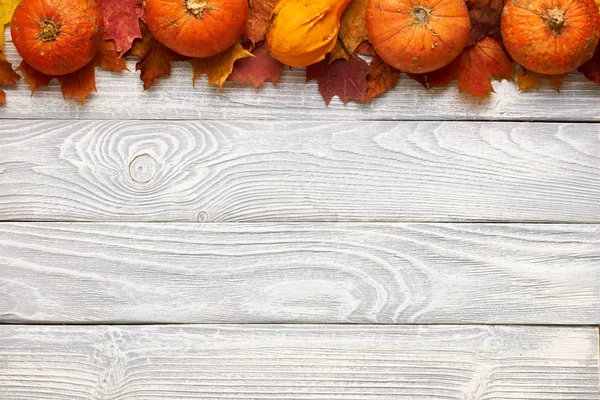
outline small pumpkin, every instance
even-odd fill
[[[157,40],[175,52],[188,57],[204,58],[215,55],[231,47],[240,37],[246,26],[249,8],[247,0],[145,0],[145,22],[148,28]]]
[[[18,52],[26,63],[33,68],[47,75],[58,76],[75,72],[91,62],[97,52],[103,36],[103,19],[101,11],[94,0],[22,0],[15,10],[11,22],[11,34],[13,42]]]
[[[501,20],[501,30],[504,45],[513,59],[527,69],[540,74],[563,74],[575,69],[587,61],[592,57],[600,37],[600,13],[594,0],[507,0],[503,10]]]
[[[269,20],[266,40],[272,56],[281,62],[290,66],[301,67],[314,64],[324,59],[327,54],[333,50],[337,40],[341,16],[352,0],[280,0],[275,7]]]
[[[439,69],[447,65],[461,53],[468,43],[470,31],[470,20],[468,10],[464,0],[368,0],[366,15],[369,39],[379,56],[387,63],[397,69],[412,73],[425,73]]]

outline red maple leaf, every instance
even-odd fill
[[[504,0],[466,0],[469,11],[471,26],[469,45],[472,45],[478,42],[486,36],[493,36],[499,41],[501,41],[500,24],[501,15],[504,5]]]
[[[16,82],[21,78],[12,68],[11,63],[0,59],[0,86],[16,86]],[[6,104],[6,95],[4,91],[0,88],[0,104]]]
[[[366,78],[370,71],[369,65],[355,54],[349,60],[339,59],[329,63],[329,57],[318,63],[307,67],[306,72],[306,81],[317,79],[319,90],[328,106],[333,97],[337,95],[344,103],[353,100],[361,102],[365,101],[368,88],[368,84]]]
[[[143,16],[142,0],[96,0],[102,11],[105,25],[105,39],[110,40],[114,40],[116,44],[116,50],[122,55],[132,47],[133,41],[137,38],[141,38],[142,36],[138,20]]]
[[[372,60],[370,64],[370,71],[367,77],[368,88],[365,100],[368,100],[384,93],[388,90],[395,87],[401,72],[397,70],[384,62],[380,57],[376,56]]]
[[[249,40],[254,44],[264,40],[266,33],[268,21],[275,6],[278,2],[278,0],[249,0],[249,11],[247,24],[245,32],[243,34],[243,38]]]
[[[271,80],[274,85],[278,82],[282,70],[284,65],[280,62],[272,57],[265,42],[262,46],[256,48],[252,51],[253,57],[243,58],[235,62],[233,71],[226,80],[242,83],[252,83],[255,89],[267,80]]]
[[[584,74],[587,79],[600,85],[600,46],[598,46],[592,58],[588,61],[578,68],[578,71]]]

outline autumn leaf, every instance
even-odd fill
[[[129,71],[125,63],[125,59],[121,57],[116,49],[116,45],[114,41],[110,40],[103,40],[100,44],[98,52],[95,58],[96,64],[108,70],[115,71]]]
[[[524,91],[530,89],[534,89],[539,90],[540,85],[543,79],[547,79],[551,87],[559,91],[563,81],[566,74],[554,75],[547,75],[541,74],[526,70],[525,68],[519,65],[516,69],[514,74],[517,82],[518,87],[520,91]]]
[[[4,60],[0,60],[0,86],[16,86],[16,82],[21,78],[12,68],[12,65],[8,62]],[[0,88],[0,104],[6,104],[6,95],[4,91]]]
[[[253,45],[265,39],[268,21],[275,6],[278,2],[278,0],[249,0],[249,10],[248,19],[245,32],[243,34],[243,38],[251,41]]]
[[[233,46],[223,52],[211,57],[205,58],[196,58],[189,61],[193,67],[193,84],[195,84],[197,78],[204,74],[208,75],[208,84],[216,84],[221,91],[224,82],[225,82],[233,70],[234,64],[237,60],[247,57],[253,57],[252,53],[243,48],[243,46],[237,41]]]
[[[356,48],[355,52],[358,54],[368,56],[376,56],[377,54],[374,48],[369,41],[364,41]]]
[[[226,80],[242,83],[252,83],[254,88],[258,88],[261,84],[267,80],[271,80],[274,85],[278,82],[282,70],[284,65],[280,62],[272,57],[268,50],[266,43],[261,46],[254,49],[252,52],[253,57],[246,57],[235,62],[233,71]]]
[[[578,68],[578,71],[584,74],[587,79],[600,85],[600,46],[598,46],[592,58],[588,61]]]
[[[487,36],[493,36],[499,41],[501,41],[500,24],[501,15],[504,5],[504,0],[468,0],[466,1],[470,16],[471,26],[469,45],[473,45],[482,39]]]
[[[170,75],[171,70],[170,63],[174,61],[179,61],[186,60],[187,58],[174,52],[158,42],[145,26],[141,24],[142,32],[142,39],[134,41],[131,54],[139,58],[140,61],[136,65],[136,71],[141,70],[141,79],[144,83],[144,90],[149,89],[153,84],[155,80],[161,77]]]
[[[105,24],[105,39],[115,41],[117,51],[122,55],[131,48],[134,40],[142,37],[142,33],[140,29],[139,20],[143,16],[142,0],[97,0],[98,6],[101,8]]]
[[[61,90],[66,101],[67,96],[71,96],[79,100],[82,105],[85,99],[90,93],[92,91],[96,92],[95,79],[95,61],[92,61],[78,71],[70,74],[58,76],[57,78],[61,85]]]
[[[386,92],[387,90],[395,87],[401,72],[385,63],[380,57],[376,56],[372,60],[370,64],[370,71],[366,78],[368,86],[367,93],[365,99],[365,101],[382,94]]]
[[[20,2],[20,0],[1,0],[0,3],[0,61],[5,60],[4,51],[4,27],[10,23],[13,14],[15,9]]]
[[[340,58],[348,60],[362,42],[368,39],[368,33],[366,23],[366,18],[367,0],[352,0],[348,7],[344,12],[341,19],[338,40],[331,53],[330,62]]]
[[[23,61],[16,70],[21,72],[26,83],[30,86],[31,90],[32,96],[38,88],[42,87],[46,87],[54,77],[42,73],[36,70]]]
[[[427,82],[427,74],[421,74],[407,73],[408,76],[413,80],[417,82],[422,85],[426,90],[427,88],[428,90],[429,86]]]
[[[306,72],[306,78],[307,82],[316,78],[318,84],[319,90],[327,106],[336,94],[345,104],[350,100],[362,102],[366,101],[366,96],[368,88],[367,77],[370,71],[369,65],[363,60],[354,54],[349,60],[339,59],[329,63],[328,58],[316,64],[307,67]]]

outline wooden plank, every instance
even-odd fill
[[[217,399],[415,399],[557,399],[597,400],[600,394],[598,390],[598,333],[594,327],[573,328],[466,326],[235,326],[229,325],[185,326],[0,326],[0,390],[2,398],[23,400],[124,399],[146,400]]]
[[[264,224],[108,224],[86,223],[1,223],[0,231],[0,322],[19,323],[50,322],[55,323],[373,323],[600,324],[600,225],[492,224],[348,224],[344,223]]]
[[[427,91],[403,73],[395,90],[367,104],[343,103],[336,97],[327,108],[320,95],[315,80],[307,84],[303,68],[285,69],[278,86],[274,87],[269,83],[258,90],[227,82],[222,93],[213,87],[208,87],[205,78],[199,80],[195,88],[191,85],[192,71],[188,63],[174,63],[171,78],[158,81],[153,89],[144,92],[138,73],[114,73],[97,69],[97,94],[90,96],[83,107],[72,99],[67,103],[63,101],[59,86],[54,82],[49,88],[41,89],[32,97],[28,85],[21,81],[17,89],[8,89],[8,106],[0,108],[1,118],[96,119],[196,119],[211,120],[234,119],[304,119],[308,117],[321,120],[441,120],[448,119],[471,120],[518,120],[591,121],[600,119],[600,107],[597,100],[600,94],[600,87],[584,78],[582,74],[574,73],[567,77],[559,93],[544,83],[539,91],[519,93],[514,83],[506,81],[493,83],[495,92],[486,99],[480,99],[458,91],[456,84]],[[18,66],[20,59],[10,40],[6,29],[6,53],[8,60]],[[130,58],[127,63],[129,69],[134,72],[136,59]]]
[[[153,221],[333,221],[515,221],[600,222],[600,126],[593,124],[553,124],[446,122],[248,122],[72,121],[5,121],[0,121],[0,220]]]

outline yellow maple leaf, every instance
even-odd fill
[[[539,90],[541,82],[544,78],[548,80],[550,86],[559,91],[560,88],[564,79],[567,74],[553,75],[545,75],[533,72],[526,69],[519,65],[515,72],[515,76],[519,90],[524,91],[530,89],[534,89]]]
[[[198,58],[189,60],[193,67],[193,83],[195,84],[197,78],[204,74],[208,75],[208,84],[217,84],[221,91],[222,87],[227,78],[232,72],[235,61],[247,57],[254,57],[249,51],[245,50],[239,42],[236,42],[233,46],[223,52],[208,58]]]
[[[4,27],[9,24],[12,18],[13,13],[15,9],[20,2],[20,0],[0,0],[0,60],[6,60],[4,54]]]

